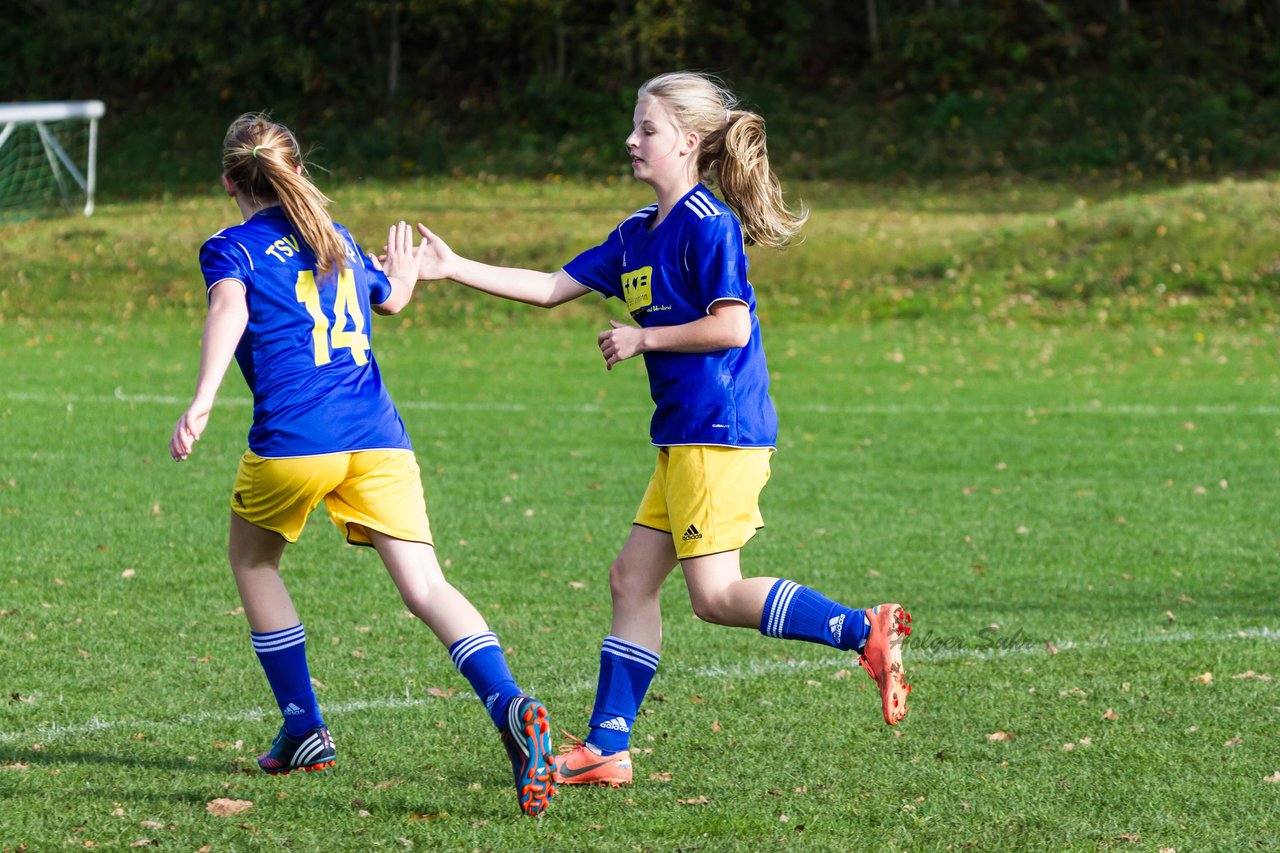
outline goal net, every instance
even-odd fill
[[[93,213],[98,121],[106,110],[102,101],[0,103],[0,219],[20,218],[60,205],[69,212],[82,205],[85,217]]]

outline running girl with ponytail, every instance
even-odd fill
[[[524,814],[540,815],[555,792],[546,707],[519,691],[497,638],[475,607],[444,578],[434,550],[419,469],[406,429],[381,379],[371,347],[370,313],[397,314],[413,296],[421,247],[404,221],[390,229],[383,263],[365,255],[345,228],[329,219],[328,200],[306,175],[302,154],[292,132],[261,114],[247,114],[234,121],[224,138],[222,183],[245,220],[214,235],[199,250],[209,306],[195,395],[173,430],[169,450],[175,461],[186,460],[206,427],[218,388],[234,355],[254,398],[253,420],[230,500],[229,560],[249,625],[253,645],[284,719],[272,748],[257,758],[263,772],[277,774],[324,769],[335,764],[335,747],[317,703],[306,658],[304,629],[278,570],[285,545],[297,541],[308,516],[322,501],[349,543],[375,547],[408,609],[432,630],[485,705],[511,760],[519,804]]]
[[[599,244],[552,273],[493,266],[462,258],[422,224],[419,229],[428,242],[417,273],[420,279],[448,278],[496,296],[549,308],[593,292],[623,300],[635,324],[615,322],[597,338],[606,366],[643,354],[656,409],[650,427],[658,459],[626,542],[610,569],[612,624],[602,646],[597,690],[587,738],[556,759],[557,781],[567,784],[629,785],[633,777],[628,743],[640,706],[658,666],[662,632],[658,591],[677,563],[682,567],[695,615],[714,624],[757,629],[766,636],[810,641],[854,652],[880,689],[884,721],[895,726],[907,711],[901,648],[911,618],[898,602],[853,610],[793,581],[771,577],[742,578],[739,551],[763,524],[758,502],[776,445],[777,425],[744,243],[784,248],[798,233],[808,214],[790,212],[768,161],[763,118],[737,107],[736,98],[712,77],[681,71],[655,77],[640,87],[627,147],[635,177],[654,188],[656,202],[628,216]],[[706,185],[715,182],[725,199],[721,201]]]

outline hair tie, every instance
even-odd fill
[[[259,149],[264,146],[258,145],[259,146],[254,146],[251,153],[254,158],[257,159],[257,153]]]

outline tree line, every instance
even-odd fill
[[[1067,88],[1146,88],[1167,79],[1176,98],[1218,98],[1214,111],[1251,117],[1242,134],[1260,133],[1259,117],[1280,86],[1280,0],[646,0],[352,0],[338,5],[303,0],[10,0],[0,14],[0,101],[102,98],[118,121],[161,114],[224,117],[243,105],[264,106],[303,121],[378,125],[391,141],[369,144],[372,158],[390,156],[405,140],[434,135],[425,145],[445,146],[466,134],[541,149],[570,131],[590,136],[595,114],[625,106],[640,81],[661,70],[695,68],[717,72],[783,115],[798,107],[827,118],[850,105],[912,114],[951,101],[936,131],[945,137],[967,99]],[[1120,97],[1116,110],[1132,111],[1135,99]],[[1034,98],[1008,107],[1023,111]],[[515,122],[503,134],[494,125]]]

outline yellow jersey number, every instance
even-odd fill
[[[305,270],[299,272],[296,283],[296,297],[306,308],[314,322],[312,333],[315,366],[327,365],[331,360],[331,349],[349,349],[357,366],[366,364],[370,347],[368,335],[365,331],[365,319],[361,311],[353,270],[346,269],[339,273],[333,310],[336,324],[330,329],[328,318],[321,305],[320,296],[313,271]]]

